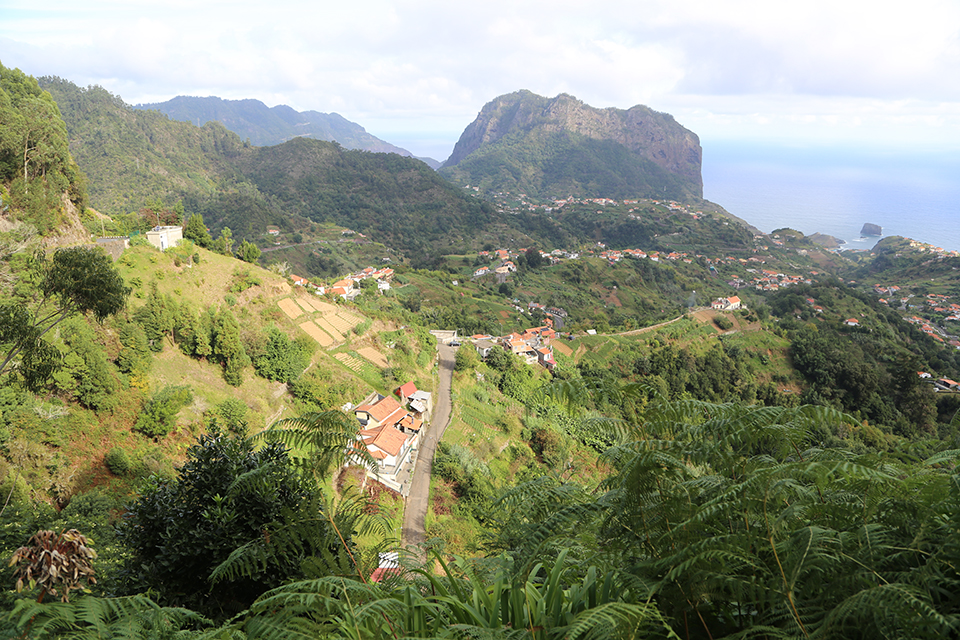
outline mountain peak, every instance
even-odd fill
[[[597,155],[607,156],[607,161],[599,160],[605,170],[612,169],[611,162],[621,160],[622,150],[646,166],[644,173],[664,172],[683,183],[681,190],[688,196],[702,197],[701,161],[702,155],[698,136],[677,123],[672,116],[638,105],[626,110],[615,108],[594,108],[571,95],[562,93],[552,98],[543,97],[524,89],[494,98],[483,107],[474,122],[465,129],[444,167],[451,175],[457,173],[451,170],[470,158],[474,160],[498,147],[502,150],[509,146],[540,147],[540,162],[567,162],[565,158],[543,156],[557,146],[573,147],[576,153],[591,155],[591,162],[598,160]],[[638,191],[628,195],[641,195],[641,191],[658,192],[654,183],[638,186]],[[537,185],[525,184],[522,188],[538,190]],[[542,172],[546,168],[541,166],[532,173]],[[662,178],[654,176],[653,182],[660,183]],[[615,151],[611,144],[624,148]]]

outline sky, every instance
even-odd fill
[[[850,0],[639,0],[602,2],[591,8],[581,0],[453,2],[446,0],[258,1],[0,0],[0,63],[35,76],[56,75],[82,86],[100,85],[130,104],[160,102],[181,95],[258,99],[270,106],[285,104],[302,111],[336,112],[377,136],[421,156],[443,160],[485,103],[500,95],[524,88],[547,97],[566,92],[595,107],[629,108],[640,103],[667,113],[700,136],[706,159],[711,145],[765,140],[787,145],[876,145],[888,148],[952,150],[960,147],[960,0],[919,0],[903,3]]]

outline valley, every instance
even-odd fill
[[[547,99],[523,90],[488,102],[441,169],[376,147],[303,137],[258,147],[214,119],[199,126],[126,104],[103,89],[0,69],[0,349],[0,544],[4,558],[0,635],[15,637],[255,638],[316,637],[687,637],[948,637],[960,627],[955,554],[960,534],[957,452],[960,445],[960,255],[902,238],[885,238],[869,253],[832,250],[788,227],[764,234],[702,197],[699,138],[666,115],[645,108],[595,109],[566,94]],[[249,132],[281,127],[261,103],[241,112]],[[57,535],[58,557],[75,564],[59,573],[36,559]],[[176,232],[159,247],[150,240],[163,228]],[[245,105],[209,103],[235,114]]]

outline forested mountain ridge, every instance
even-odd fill
[[[157,110],[175,120],[190,122],[200,126],[211,120],[219,122],[245,140],[256,146],[272,146],[300,136],[340,143],[344,148],[411,156],[410,152],[371,135],[360,125],[350,121],[336,113],[323,113],[315,111],[299,112],[285,105],[270,107],[256,99],[228,100],[216,97],[178,96],[165,102],[133,105],[137,110]]]
[[[157,201],[182,202],[189,213],[200,213],[214,232],[228,226],[238,239],[261,240],[268,225],[301,230],[316,222],[336,222],[362,233],[377,231],[378,238],[418,260],[437,255],[442,247],[472,247],[506,232],[519,239],[525,236],[506,227],[495,209],[475,198],[471,198],[417,160],[392,153],[374,153],[346,149],[334,143],[300,137],[273,147],[253,147],[215,121],[200,127],[176,121],[156,111],[134,109],[98,86],[84,89],[60,78],[43,78],[42,84],[60,104],[70,137],[71,150],[93,185],[89,205],[113,216],[123,215]]]
[[[627,110],[594,108],[566,94],[547,99],[525,90],[494,98],[483,107],[475,120],[464,131],[441,171],[458,183],[476,185],[487,191],[517,191],[544,197],[550,196],[585,195],[608,197],[658,197],[680,200],[702,197],[701,152],[698,136],[680,125],[670,116],[639,105]]]

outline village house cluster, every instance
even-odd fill
[[[548,317],[545,325],[524,330],[522,333],[514,332],[504,336],[494,336],[483,334],[477,334],[470,337],[471,342],[481,358],[486,359],[494,348],[502,348],[522,358],[529,365],[539,365],[553,372],[556,365],[553,349],[551,342],[558,337],[556,332],[553,328],[552,318]]]
[[[950,334],[931,320],[915,314],[905,317],[906,321],[917,326],[920,330],[938,342],[960,349],[960,339]],[[960,321],[960,304],[949,302],[950,296],[930,293],[926,295],[924,308],[931,312],[945,316],[943,321]],[[902,310],[921,308],[917,305],[912,305],[908,303],[914,296],[910,295],[904,296],[900,295],[901,288],[896,285],[889,285],[875,284],[873,288],[874,293],[883,297],[878,300],[882,303],[887,304],[899,302]]]
[[[357,406],[345,405],[343,409],[354,413],[360,425],[355,444],[357,448],[363,447],[378,463],[377,473],[367,472],[369,476],[405,496],[409,490],[409,479],[412,475],[421,432],[432,411],[432,393],[416,389],[414,382],[408,382],[395,390],[396,398],[379,394],[375,392],[366,398]],[[353,462],[360,464],[359,458],[354,456]]]
[[[328,287],[316,285],[310,282],[305,278],[291,274],[290,278],[294,285],[306,288],[313,291],[317,295],[323,295],[327,294],[340,297],[346,300],[352,300],[361,293],[359,283],[367,279],[374,279],[377,283],[378,289],[382,291],[390,289],[390,283],[394,275],[394,270],[390,268],[376,269],[372,267],[367,267],[362,270],[345,276]]]
[[[776,291],[782,288],[802,284],[811,284],[813,281],[811,277],[799,275],[788,275],[783,273],[765,269],[758,271],[754,269],[747,269],[746,272],[754,274],[751,284],[758,290],[767,291]],[[815,271],[811,271],[809,275],[814,276],[820,275]]]
[[[910,240],[909,247],[921,253],[930,253],[942,257],[960,257],[960,252],[953,250],[947,250],[930,244],[912,240]]]

